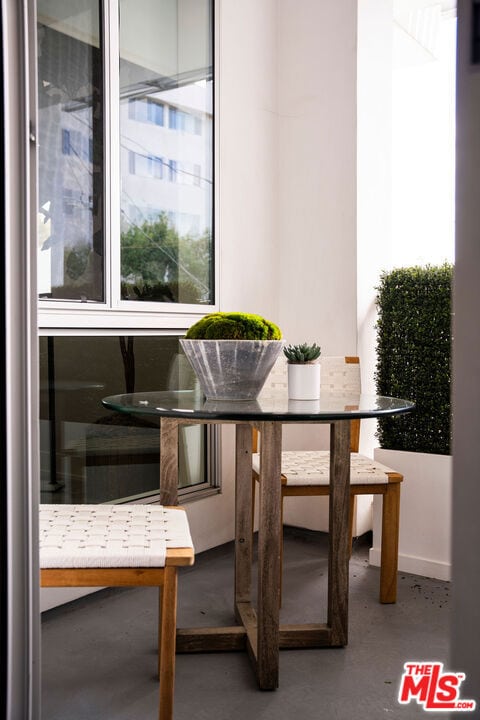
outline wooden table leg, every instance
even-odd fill
[[[235,568],[234,609],[236,619],[245,630],[245,646],[255,669],[257,661],[257,618],[251,601],[252,583],[253,537],[252,515],[251,511],[252,501],[252,429],[250,425],[238,424],[236,428],[235,498]]]
[[[328,608],[328,625],[331,629],[331,646],[345,646],[348,641],[348,591],[350,550],[349,545],[350,466],[350,421],[339,421],[331,424],[330,453],[329,534]]]
[[[165,505],[174,505],[178,504],[178,436],[179,424],[178,420],[172,418],[162,417],[160,421],[160,504]]]
[[[240,423],[236,428],[235,510],[235,607],[237,613],[237,604],[251,601],[252,536],[253,534],[251,509],[252,501],[252,462],[251,458],[252,448],[252,429],[250,425]],[[241,619],[237,615],[237,620]]]
[[[281,471],[281,456],[282,424],[277,422],[261,422],[260,427],[261,439],[260,462],[260,472],[261,476],[260,489],[258,546],[258,601],[257,648],[257,679],[261,689],[270,690],[278,688],[279,658],[279,602],[280,580],[280,523],[281,485],[280,481]]]

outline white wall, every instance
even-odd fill
[[[280,318],[285,337],[290,342],[317,341],[326,355],[356,354],[356,64],[357,2],[353,0],[338,2],[319,2],[315,0],[279,0],[278,65],[278,101],[279,123],[278,160],[279,199],[277,210],[279,225],[277,252],[280,258],[278,283]]]
[[[320,3],[315,0],[283,0],[247,1],[222,0],[218,4],[218,149],[217,200],[220,247],[220,309],[260,312],[279,324],[287,341],[317,340],[324,354],[356,354],[356,4],[355,0],[338,3]],[[189,505],[188,511],[198,549],[230,540],[233,535],[233,428],[223,427],[222,495]],[[286,503],[286,523],[327,530],[327,503],[320,497],[315,503],[294,497]],[[284,428],[285,447],[328,447],[328,431],[324,428]],[[209,527],[205,525],[203,514],[208,509]]]
[[[374,378],[376,337],[375,324],[377,315],[375,300],[380,273],[391,266],[391,184],[392,162],[391,155],[393,8],[391,3],[384,0],[363,0],[359,3],[358,32],[358,171],[357,301],[358,348],[361,364],[363,392],[376,394]],[[376,420],[363,420],[361,432],[361,451],[371,456],[375,443]]]
[[[217,230],[220,244],[220,286],[219,301],[221,310],[239,310],[262,314],[275,322],[280,322],[278,307],[278,265],[277,162],[278,136],[276,79],[277,75],[277,1],[263,0],[260,4],[254,0],[222,0],[217,3],[219,18],[217,72],[217,88],[219,100],[217,110],[218,136],[217,196],[218,220]]]

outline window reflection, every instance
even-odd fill
[[[213,303],[212,266],[212,142],[213,122],[211,4],[209,0],[198,0],[194,3],[181,0],[158,2],[122,0],[120,6],[120,128],[122,188],[121,203],[121,276],[122,298],[127,300],[193,303]]]
[[[103,282],[103,178],[102,58],[99,28],[100,6],[98,0],[65,0],[61,3],[51,0],[38,0],[38,130],[39,134],[38,280],[40,297],[65,300],[102,301],[104,297]]]
[[[143,498],[159,492],[159,422],[157,418],[145,416],[131,416],[106,410],[101,403],[102,398],[112,394],[191,387],[194,377],[187,361],[179,352],[178,338],[170,336],[154,337],[40,337],[40,389],[41,477],[42,502],[63,503],[67,502],[94,503]],[[207,482],[206,426],[191,426],[181,429],[179,452],[179,488],[197,486]]]

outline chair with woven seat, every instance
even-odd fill
[[[177,586],[177,567],[194,564],[194,552],[186,514],[182,509],[147,505],[40,505],[40,578],[42,587],[158,586],[162,588],[159,630],[159,720],[171,720],[173,716],[176,628]]]
[[[401,474],[359,453],[360,420],[351,420],[351,440],[350,519],[349,523],[351,540],[353,532],[354,504],[356,495],[374,494],[383,496],[380,581],[380,603],[396,603],[398,560],[399,516],[400,502],[400,484],[404,478]],[[301,451],[291,450],[282,452],[281,473],[282,493],[282,525],[284,498],[294,496],[329,496],[329,451]],[[350,393],[354,396],[360,392],[360,366],[358,357],[324,357],[321,361],[321,390]],[[287,390],[286,362],[280,358],[267,381],[263,392],[278,389]],[[252,461],[254,486],[260,479],[260,453],[254,452]],[[254,437],[254,451],[256,442]]]

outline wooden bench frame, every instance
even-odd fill
[[[192,565],[194,561],[194,550],[190,548],[172,548],[167,550],[165,567],[73,568],[41,568],[40,573],[40,587],[137,587],[156,586],[160,588],[160,603],[158,659],[159,663],[159,720],[172,720],[173,716],[176,638],[177,590],[178,582],[177,571],[178,567]]]

